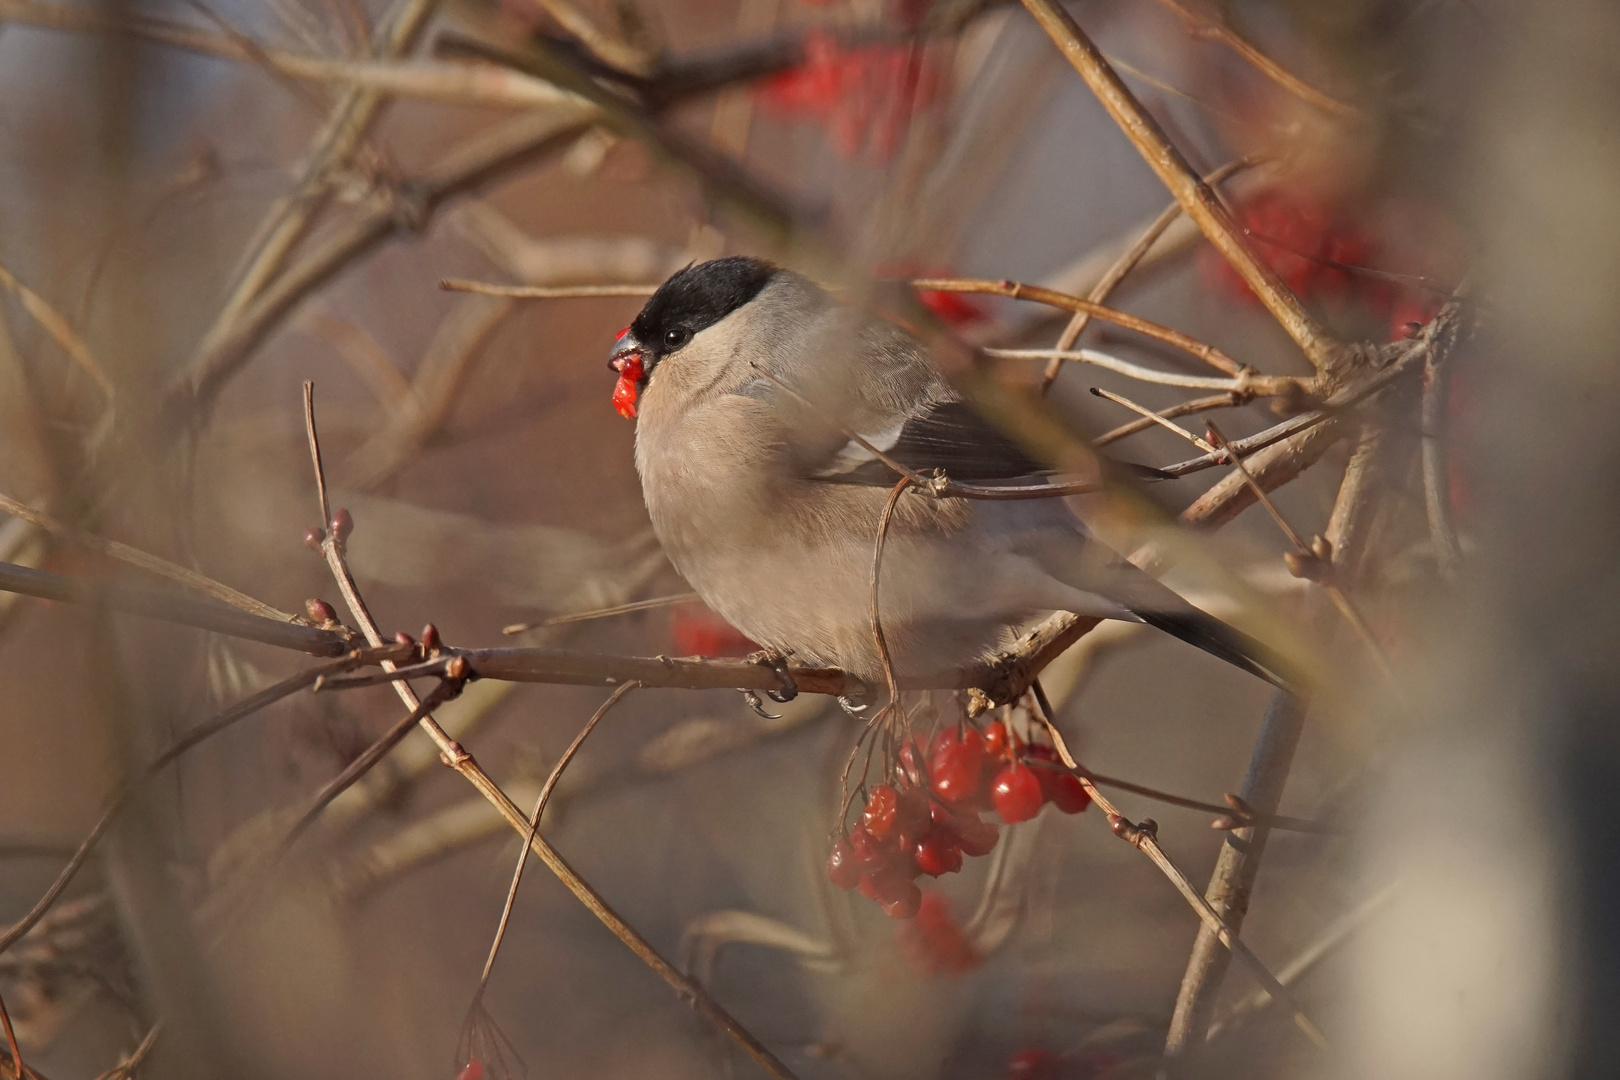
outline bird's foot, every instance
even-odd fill
[[[766,695],[773,701],[783,705],[798,697],[799,690],[788,668],[787,662],[793,650],[763,649],[747,657],[746,662],[756,664],[770,668],[779,681],[780,690],[765,690]]]
[[[837,701],[840,707],[848,714],[857,719],[866,720],[872,701],[867,691],[864,687],[860,692],[838,696]]]

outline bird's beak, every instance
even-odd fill
[[[628,420],[637,417],[636,402],[642,384],[645,380],[644,359],[641,343],[627,327],[618,337],[609,359],[609,367],[619,375],[612,397],[612,401],[617,411]]]
[[[632,358],[639,362],[642,357],[642,345],[631,330],[627,327],[617,337],[609,359],[609,367],[623,376]]]

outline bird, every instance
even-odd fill
[[[899,477],[883,456],[917,471],[972,484],[1044,483],[1049,470],[976,412],[939,372],[922,340],[894,321],[837,297],[807,277],[759,258],[735,256],[689,265],[664,281],[610,351],[618,411],[636,422],[634,458],[652,528],[672,564],[711,609],[764,648],[762,658],[843,670],[871,688],[883,686],[886,673],[873,631],[872,572],[880,517]],[[884,536],[877,613],[896,677],[921,676],[986,661],[1036,620],[1055,612],[1147,623],[1281,687],[1286,675],[1263,646],[1194,606],[1102,543],[1061,498],[991,501],[910,493],[898,498]]]

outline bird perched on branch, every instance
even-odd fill
[[[899,474],[851,434],[919,473],[975,484],[1036,483],[1046,468],[977,414],[938,373],[917,337],[870,312],[840,302],[809,279],[755,258],[732,257],[690,266],[665,281],[618,340],[609,363],[620,374],[613,400],[621,413],[637,420],[635,459],[652,525],[672,563],[710,607],[773,654],[804,665],[838,667],[877,687],[885,678],[873,631],[871,585],[879,518]],[[1279,672],[1257,643],[1197,609],[1093,538],[1060,498],[991,502],[908,492],[898,500],[884,540],[878,609],[897,675],[935,673],[981,660],[1037,616],[1056,611],[1148,623],[1280,686]]]

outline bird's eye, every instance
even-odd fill
[[[666,350],[675,350],[685,345],[691,339],[691,331],[678,327],[667,330],[663,336],[663,345]]]

